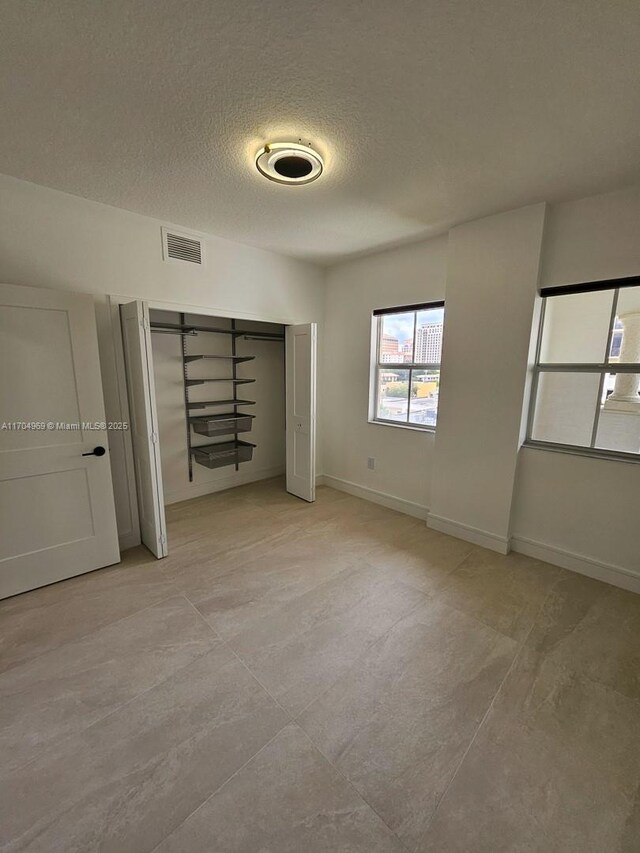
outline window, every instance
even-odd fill
[[[543,308],[538,342],[528,434],[529,443],[561,446],[603,455],[640,454],[640,289],[635,278],[611,283],[605,282],[568,288],[548,288],[542,291]]]
[[[374,314],[375,356],[373,385],[372,420],[377,422],[428,429],[435,429],[437,417],[444,313],[444,301],[425,304],[375,310]]]

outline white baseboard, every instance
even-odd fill
[[[429,512],[426,525],[430,528],[502,554],[508,554],[510,549],[510,541],[508,537],[501,537],[484,530],[433,514]]]
[[[283,475],[286,471],[282,465],[277,467],[257,470],[250,470],[244,473],[240,471],[235,476],[222,478],[208,483],[198,484],[191,484],[189,488],[185,488],[177,491],[169,492],[165,490],[164,494],[165,500],[165,505],[176,503],[214,493],[238,486]]]
[[[420,504],[383,492],[359,485],[346,480],[325,474],[322,478],[322,484],[394,510],[423,520],[427,519],[428,508]]]
[[[511,538],[512,550],[530,557],[541,560],[636,593],[640,593],[640,574],[636,574],[627,569],[598,561],[591,558],[561,549],[551,545],[515,535]]]

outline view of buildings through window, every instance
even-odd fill
[[[387,313],[380,313],[376,318],[377,352],[375,368],[375,410],[374,419],[388,423],[405,424],[426,428],[435,428],[437,418],[444,312],[444,303],[435,303],[404,311],[396,309]]]
[[[635,454],[640,454],[640,286],[547,296],[545,301],[538,357],[535,371],[529,439],[535,442]]]
[[[628,454],[640,454],[640,287],[633,286],[546,296],[534,380],[528,437],[530,441]],[[374,311],[376,343],[373,419],[386,423],[434,429],[437,421],[444,314],[444,302],[406,308]]]

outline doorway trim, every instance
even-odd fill
[[[129,406],[124,351],[124,344],[120,320],[120,305],[137,300],[146,302],[150,310],[160,310],[173,312],[277,324],[285,326],[291,326],[309,322],[308,318],[284,318],[280,316],[266,316],[252,312],[154,299],[138,295],[108,294],[107,299],[109,307],[113,340],[118,393],[123,422],[131,423]],[[133,446],[130,431],[124,432],[125,463],[127,484],[127,493],[132,531],[119,538],[121,551],[141,544],[140,526]]]

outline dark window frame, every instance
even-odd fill
[[[388,315],[399,314],[413,314],[413,348],[412,359],[415,359],[416,334],[418,313],[427,310],[446,308],[444,299],[430,302],[376,309],[372,312],[373,316],[372,332],[375,336],[375,351],[370,374],[372,385],[372,393],[369,422],[407,429],[411,429],[434,433],[437,425],[437,413],[436,424],[423,424],[410,420],[411,414],[411,393],[414,371],[424,372],[433,371],[440,375],[441,367],[441,359],[437,362],[385,362],[381,361],[381,343],[383,331],[383,318]],[[381,371],[405,370],[409,372],[407,396],[407,417],[404,421],[378,417],[379,405],[379,375]]]

